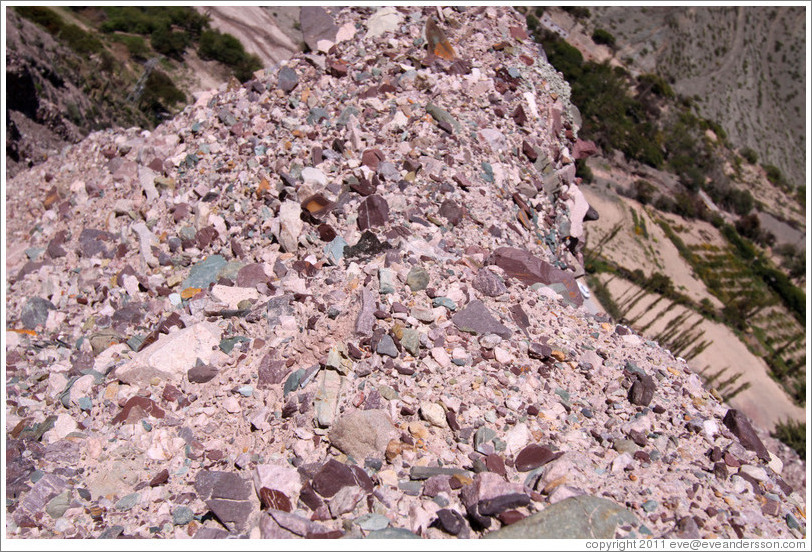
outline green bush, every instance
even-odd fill
[[[261,61],[257,56],[247,54],[241,42],[235,37],[227,33],[221,33],[215,30],[206,30],[201,35],[199,45],[199,55],[204,59],[211,59],[219,61],[230,67],[240,81],[245,81],[251,78],[254,72],[262,67]]]
[[[757,153],[751,148],[747,147],[743,149],[740,152],[743,158],[749,162],[747,163],[753,164],[757,163],[758,157]]]
[[[767,164],[769,165],[762,165],[763,170],[766,172],[767,179],[774,185],[782,188],[787,187],[787,183],[783,174],[776,166]]]
[[[171,58],[180,59],[190,43],[189,35],[183,32],[177,32],[168,30],[168,28],[162,28],[154,31],[150,36],[150,42],[153,49],[157,52]]]
[[[653,198],[656,188],[649,182],[643,179],[639,179],[634,182],[634,196],[637,201],[644,205],[649,204]]]
[[[59,33],[59,38],[65,41],[69,47],[79,54],[85,55],[100,52],[103,48],[102,43],[93,35],[84,31],[76,25],[69,24],[64,26]]]
[[[19,15],[45,28],[51,34],[56,35],[64,25],[62,18],[50,8],[35,6],[19,6],[14,9]]]
[[[585,159],[577,159],[576,162],[576,177],[580,177],[584,183],[590,183],[594,182],[594,176],[591,170],[587,164]]]
[[[122,6],[102,7],[108,19],[100,27],[103,32],[123,31],[147,36],[158,30],[168,31],[174,26],[183,30],[195,38],[199,36],[204,29],[208,27],[208,18],[190,7],[176,6],[146,6],[142,7]]]
[[[145,41],[141,36],[120,35],[115,36],[115,40],[124,44],[131,56],[137,60],[147,60],[150,56],[150,50]]]
[[[603,29],[598,28],[594,30],[592,36],[592,40],[597,44],[601,44],[609,46],[610,48],[614,48],[616,44],[615,38],[612,34],[607,31]]]
[[[796,451],[801,459],[805,461],[806,449],[806,422],[799,422],[788,419],[786,421],[780,422],[775,426],[772,436],[778,439],[791,448]]]
[[[658,96],[665,98],[674,98],[675,94],[672,88],[664,78],[658,75],[650,73],[646,73],[639,76],[637,79],[639,87],[649,90]]]
[[[161,113],[168,111],[177,104],[186,101],[185,95],[175,85],[169,76],[165,73],[159,70],[154,70],[150,74],[146,81],[143,93],[139,102],[139,108],[146,113],[150,114],[157,120]]]

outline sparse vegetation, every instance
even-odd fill
[[[806,422],[799,422],[787,419],[786,421],[780,422],[775,426],[772,436],[778,439],[791,448],[796,451],[801,459],[805,461],[806,449]]]
[[[199,49],[200,56],[204,59],[214,59],[223,63],[232,68],[237,78],[242,81],[250,79],[253,73],[262,67],[260,59],[255,55],[248,55],[239,40],[232,35],[214,30],[206,30],[201,34]]]
[[[610,48],[614,49],[616,45],[616,40],[614,36],[610,33],[604,29],[596,28],[592,34],[592,40],[597,44],[605,45],[610,47]]]

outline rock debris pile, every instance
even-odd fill
[[[576,186],[574,159],[591,148],[577,138],[579,120],[564,82],[529,38],[520,15],[507,8],[304,8],[302,26],[313,51],[264,71],[252,82],[222,86],[152,132],[135,129],[100,132],[8,182],[8,255],[6,356],[8,537],[301,538],[801,537],[805,532],[802,487],[794,491],[788,453],[707,392],[683,361],[630,331],[585,311],[575,277],[582,275],[583,220],[595,217]],[[449,42],[439,55],[427,49],[424,29],[431,16]]]

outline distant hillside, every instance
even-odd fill
[[[731,143],[740,148],[752,148],[763,163],[778,167],[792,186],[806,185],[805,167],[806,159],[805,131],[806,109],[805,11],[803,7],[759,7],[755,6],[705,7],[617,7],[589,7],[591,15],[586,25],[607,30],[616,38],[616,55],[631,71],[656,72],[669,81],[675,92],[694,98],[704,117],[718,122],[725,130]]]

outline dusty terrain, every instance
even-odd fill
[[[710,391],[683,361],[629,329],[584,311],[567,238],[581,237],[588,207],[573,175],[578,126],[568,105],[567,86],[529,40],[520,17],[505,7],[444,8],[442,24],[460,59],[440,59],[419,40],[433,8],[342,8],[316,44],[334,43],[327,54],[299,55],[242,86],[222,85],[150,132],[133,129],[98,132],[9,182],[5,299],[7,539],[60,538],[686,538],[801,538],[806,532],[804,465],[789,448],[769,437]]]

